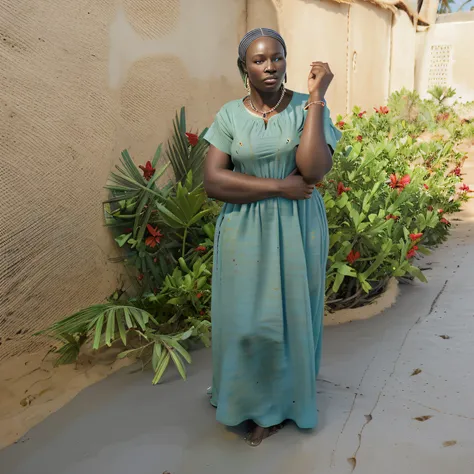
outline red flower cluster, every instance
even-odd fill
[[[356,251],[355,253],[353,249],[351,249],[351,250],[347,256],[346,259],[349,263],[349,264],[353,265],[361,256],[360,252]]]
[[[448,226],[452,225],[451,224],[446,218],[442,218],[441,220],[440,218],[440,222],[445,225]]]
[[[152,165],[151,161],[147,161],[145,166],[141,165],[138,167],[142,170],[144,178],[147,180],[150,180],[154,174],[155,173],[155,169]]]
[[[207,251],[207,248],[204,246],[199,246],[197,247],[196,247],[195,251],[198,252],[199,252],[203,253]]]
[[[459,177],[461,174],[461,169],[458,165],[451,173]]]
[[[396,221],[399,220],[400,217],[392,214],[388,214],[385,218],[387,220],[388,220],[392,219]]]
[[[389,186],[393,189],[397,189],[401,191],[409,184],[410,184],[411,179],[409,175],[407,174],[400,178],[397,177],[395,173],[390,175],[390,179]]]
[[[423,235],[423,233],[413,233],[409,235],[410,239],[414,242],[419,241]]]
[[[344,121],[341,121],[337,122],[336,126],[341,129],[343,129],[345,125],[345,122]]]
[[[345,192],[347,192],[351,190],[351,188],[347,187],[346,188],[342,182],[339,182],[337,186],[337,195],[339,196],[343,194]]]
[[[381,115],[385,115],[389,113],[390,111],[388,107],[386,106],[382,106],[378,108],[374,107],[374,109],[377,113]]]
[[[416,253],[417,249],[418,251],[418,246],[415,245],[408,251],[406,257],[407,259],[411,259],[411,258],[415,257]]]
[[[430,189],[429,188],[429,187],[425,182],[423,185],[426,190]]]
[[[463,192],[470,193],[471,191],[470,187],[464,183],[460,188],[460,191]]]
[[[363,138],[362,135],[358,135],[356,138],[356,141],[361,142],[362,142]]]
[[[361,118],[368,112],[364,111],[362,113],[361,111],[358,115],[359,118]]]
[[[193,147],[197,145],[199,140],[199,139],[198,135],[188,132],[186,132],[186,136],[190,145]]]
[[[149,224],[148,223],[147,228],[148,232],[151,234],[145,241],[146,245],[152,248],[156,247],[156,245],[160,243],[160,241],[163,236],[160,231],[156,228],[154,228]]]

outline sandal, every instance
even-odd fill
[[[284,423],[280,423],[280,424],[265,428],[259,426],[255,424],[254,430],[248,432],[244,439],[248,445],[252,447],[256,447],[260,445],[264,439],[266,439],[280,431],[284,427]],[[261,432],[258,437],[254,437],[255,428],[261,428]]]

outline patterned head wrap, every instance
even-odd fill
[[[287,52],[286,45],[284,40],[280,34],[273,29],[265,28],[257,28],[250,31],[244,36],[239,45],[238,52],[238,57],[237,64],[243,80],[244,80],[245,74],[243,67],[245,63],[247,51],[252,42],[262,37],[270,37],[276,40],[283,46],[285,56],[286,58]]]

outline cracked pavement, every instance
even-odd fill
[[[320,411],[320,425],[315,432],[301,432],[291,426],[266,441],[256,450],[241,442],[241,433],[217,425],[206,395],[211,378],[210,351],[194,352],[188,381],[183,383],[173,371],[168,374],[163,385],[152,387],[150,374],[129,367],[80,393],[73,401],[27,433],[20,441],[0,452],[0,473],[13,474],[160,474],[168,470],[170,474],[281,474],[292,472],[304,474],[358,474],[445,473],[453,470],[458,474],[471,474],[474,455],[474,404],[471,399],[474,388],[474,286],[472,282],[474,262],[474,201],[456,218],[452,238],[424,260],[422,267],[428,267],[429,284],[403,285],[396,304],[375,318],[326,329],[323,362],[318,385],[318,407]],[[466,164],[466,183],[474,187],[474,162],[472,158]]]

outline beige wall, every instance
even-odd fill
[[[451,53],[450,60],[447,66],[447,84],[457,90],[458,95],[464,101],[474,101],[474,55],[473,51],[474,43],[474,12],[465,12],[439,16],[436,24],[432,25],[428,31],[417,34],[416,89],[425,97],[429,86],[432,46],[445,45],[451,47]]]
[[[413,90],[415,85],[415,69],[416,47],[416,29],[408,15],[402,11],[398,11],[393,17],[392,29],[391,50],[390,75],[390,93],[401,90],[404,87],[409,90]]]
[[[34,350],[44,346],[46,341],[30,336],[33,332],[78,309],[101,301],[115,289],[123,265],[112,265],[108,260],[115,248],[103,223],[101,204],[106,179],[122,148],[128,147],[136,161],[141,163],[150,158],[159,143],[169,137],[175,110],[187,105],[190,128],[209,125],[217,108],[226,101],[238,96],[242,89],[235,65],[237,43],[245,30],[245,0],[99,0],[48,0],[0,0],[0,138],[1,142],[0,187],[3,215],[0,224],[0,360],[25,350]]]
[[[305,92],[307,88],[307,78],[310,62],[316,60],[328,62],[336,76],[328,95],[328,99],[333,115],[337,113],[346,114],[356,104],[368,110],[385,102],[389,92],[390,56],[392,13],[365,2],[351,5],[323,1],[319,2],[300,0],[249,0],[249,28],[265,26],[278,28],[286,40],[289,52],[288,61],[288,87]]]
[[[350,18],[349,47],[350,74],[349,85],[350,96],[349,100],[350,108],[354,105],[358,105],[369,111],[375,106],[383,105],[387,100],[389,92],[390,66],[391,34],[392,12],[367,3],[351,5]]]
[[[289,87],[301,91],[307,91],[307,76],[311,60],[329,61],[336,77],[328,97],[333,114],[349,112],[354,104],[369,109],[384,102],[389,92],[391,50],[397,52],[397,62],[403,47],[391,47],[392,13],[364,2],[350,6],[328,1],[288,0],[65,0],[61,2],[29,0],[0,0],[0,137],[2,148],[0,171],[3,217],[0,221],[0,358],[44,347],[46,341],[30,336],[33,332],[80,308],[101,301],[115,289],[123,269],[121,264],[113,265],[107,260],[116,251],[108,231],[104,229],[101,202],[105,195],[103,188],[109,173],[123,148],[128,148],[138,164],[151,157],[157,145],[169,137],[174,114],[183,104],[187,107],[189,129],[210,125],[214,114],[225,101],[242,96],[244,92],[235,64],[238,42],[247,29],[262,25],[279,29],[289,44]],[[403,41],[403,27],[397,21],[396,41]],[[400,84],[410,79],[398,78]]]

